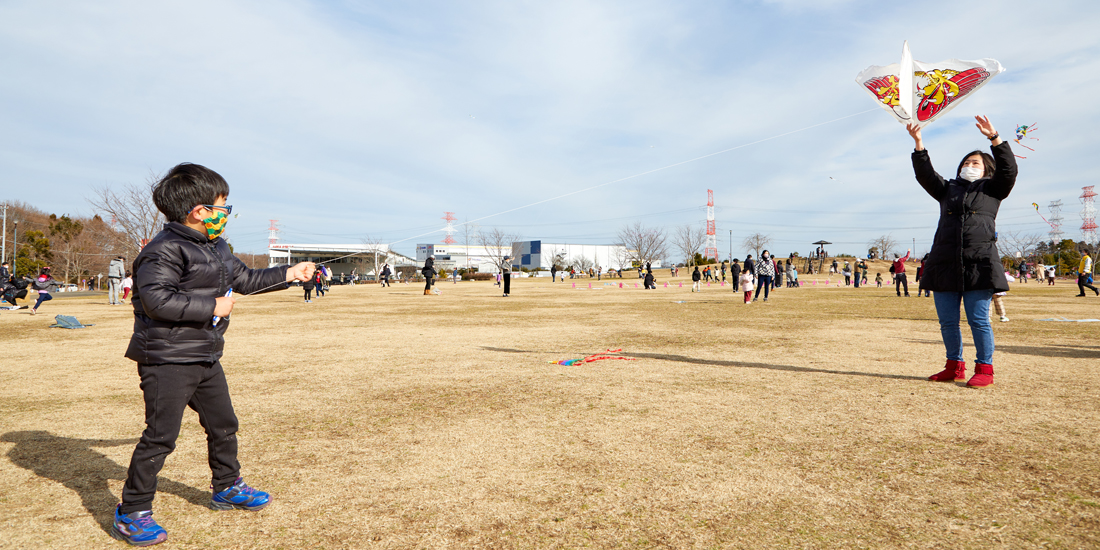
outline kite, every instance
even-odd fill
[[[603,360],[636,360],[636,358],[630,357],[625,357],[618,355],[607,355],[610,354],[620,353],[622,348],[613,350],[609,349],[604,353],[599,353],[587,356],[583,358],[573,359],[558,361],[549,361],[548,364],[556,364],[566,366],[571,366]]]
[[[857,75],[856,82],[875,98],[876,102],[903,124],[914,122],[922,128],[957,106],[963,99],[983,86],[995,75],[1005,70],[998,61],[989,58],[973,61],[951,59],[935,63],[926,63],[912,59],[907,40],[903,45],[902,62],[884,66],[871,66]]]
[[[1032,205],[1043,220],[1054,229],[1057,229],[1052,223],[1043,216],[1039,210],[1039,205],[1036,203],[1032,203]]]
[[[1030,137],[1028,136],[1028,132],[1036,130],[1036,124],[1034,123],[1030,125],[1022,125],[1017,127],[1015,131],[1016,136],[1014,140],[1017,144],[1031,151],[1035,151],[1036,150],[1022,143],[1022,140],[1026,139],[1030,139],[1038,141],[1038,138]],[[1028,158],[1018,155],[1014,155],[1019,158]]]

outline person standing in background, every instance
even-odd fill
[[[912,251],[908,250],[906,256],[902,259],[895,253],[895,259],[892,265],[893,269],[896,291],[898,297],[902,297],[902,288],[904,285],[904,296],[909,297],[907,280],[905,272],[905,263],[910,257]]]
[[[1092,259],[1086,250],[1082,255],[1078,270],[1078,280],[1079,292],[1078,297],[1086,296],[1085,292],[1085,288],[1091,289],[1100,297],[1100,291],[1092,284]]]
[[[108,269],[108,289],[109,305],[121,305],[119,295],[121,288],[121,282],[125,275],[125,268],[123,256],[118,256],[111,260]]]

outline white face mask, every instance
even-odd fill
[[[977,180],[981,178],[984,174],[984,169],[976,167],[967,166],[960,169],[960,177],[965,180],[972,182]]]

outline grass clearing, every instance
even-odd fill
[[[896,298],[892,289],[823,287],[824,275],[817,286],[777,290],[769,302],[744,306],[730,288],[712,285],[695,294],[684,276],[655,291],[605,286],[516,279],[509,299],[488,282],[441,283],[442,296],[425,296],[416,285],[335,287],[329,295],[304,305],[298,289],[241,299],[232,318],[224,364],[240,423],[240,457],[246,481],[273,494],[273,504],[259,513],[214,512],[203,507],[209,496],[204,433],[188,411],[176,450],[165,463],[155,509],[173,548],[731,548],[794,547],[821,548],[1079,548],[1100,546],[1100,323],[1053,323],[1035,318],[1100,318],[1100,298],[1075,298],[1075,285],[1016,284],[1006,300],[1011,323],[995,323],[997,385],[984,391],[923,380],[943,366],[943,351],[931,298]],[[135,364],[122,357],[133,325],[130,307],[107,307],[105,298],[58,296],[32,317],[24,311],[0,313],[8,350],[0,376],[0,547],[119,548],[106,532],[143,419]],[[607,361],[569,367],[547,363],[620,347],[637,361]],[[45,328],[56,314],[72,315],[97,326],[75,331]],[[974,351],[964,327],[968,367]]]

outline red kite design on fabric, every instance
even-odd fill
[[[992,58],[973,61],[951,59],[935,63],[925,63],[912,59],[907,42],[903,46],[902,62],[884,66],[871,66],[857,75],[856,82],[873,96],[878,104],[893,114],[899,122],[906,124],[914,120],[922,127],[948,112],[963,99],[980,88],[1005,68]]]

